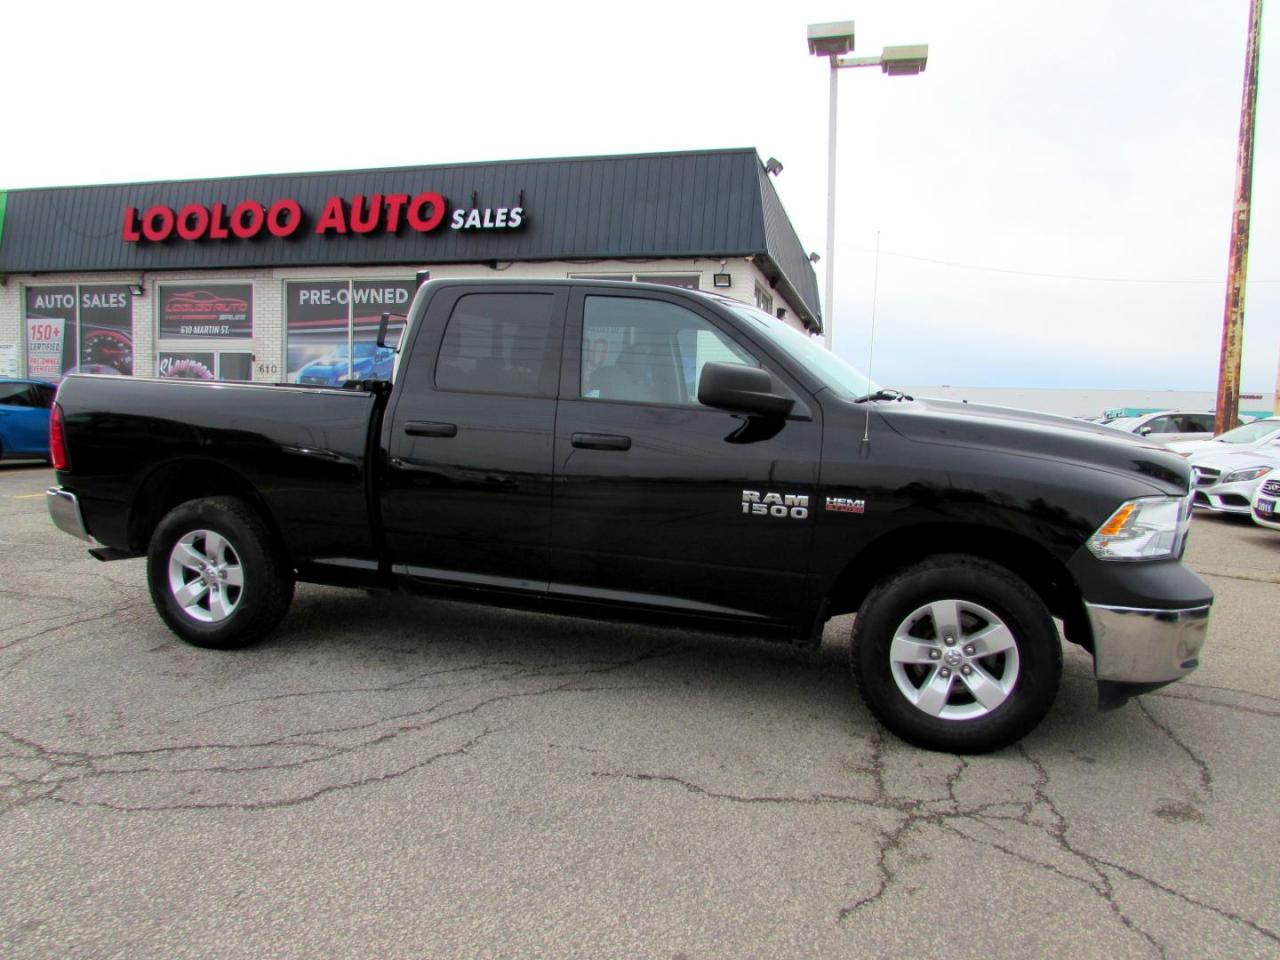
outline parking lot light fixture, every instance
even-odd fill
[[[855,34],[854,21],[808,24],[807,34],[809,54],[827,57],[830,64],[829,118],[828,139],[828,190],[826,255],[827,259],[823,323],[824,345],[831,351],[833,344],[833,319],[835,202],[838,70],[856,67],[880,67],[882,73],[891,76],[910,76],[925,72],[928,56],[928,44],[921,44],[884,47],[881,55],[872,57],[848,57],[854,48]]]

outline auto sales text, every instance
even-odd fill
[[[123,208],[122,239],[128,242],[148,242],[251,239],[265,234],[283,239],[307,232],[308,218],[301,204],[293,198],[282,198],[267,206],[255,200],[245,200],[232,206],[219,202],[210,204],[190,203],[177,209],[160,203],[141,210],[133,205]],[[396,233],[404,227],[419,233],[431,233],[444,222],[449,202],[439,193],[425,192],[414,194],[357,194],[351,197],[329,196],[309,231],[317,235]],[[520,228],[525,218],[523,207],[500,207],[496,208],[454,210],[449,226],[452,230]]]

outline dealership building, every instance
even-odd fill
[[[729,150],[519,161],[10,191],[0,194],[0,375],[56,379],[71,372],[322,383],[382,374],[386,356],[373,343],[381,312],[404,313],[418,283],[427,277],[626,279],[713,290],[760,307],[801,330],[821,331],[816,274],[755,149]]]

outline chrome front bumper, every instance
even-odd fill
[[[46,502],[49,513],[56,527],[73,536],[90,543],[95,542],[88,532],[84,524],[78,501],[75,495],[58,487],[52,487],[46,490]]]
[[[1194,670],[1199,664],[1198,656],[1206,636],[1210,605],[1174,610],[1142,609],[1086,604],[1086,608],[1093,628],[1095,675],[1099,681],[1157,685],[1177,680]]]

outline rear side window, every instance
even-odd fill
[[[33,392],[28,384],[0,384],[0,405],[9,406],[27,407],[36,406],[32,396]]]
[[[36,385],[35,389],[37,396],[39,407],[48,409],[52,407],[56,394],[55,388],[43,385]]]
[[[448,321],[437,361],[435,380],[438,390],[543,397],[555,396],[559,366],[559,345],[553,341],[553,295],[529,293],[467,294],[459,298]]]

